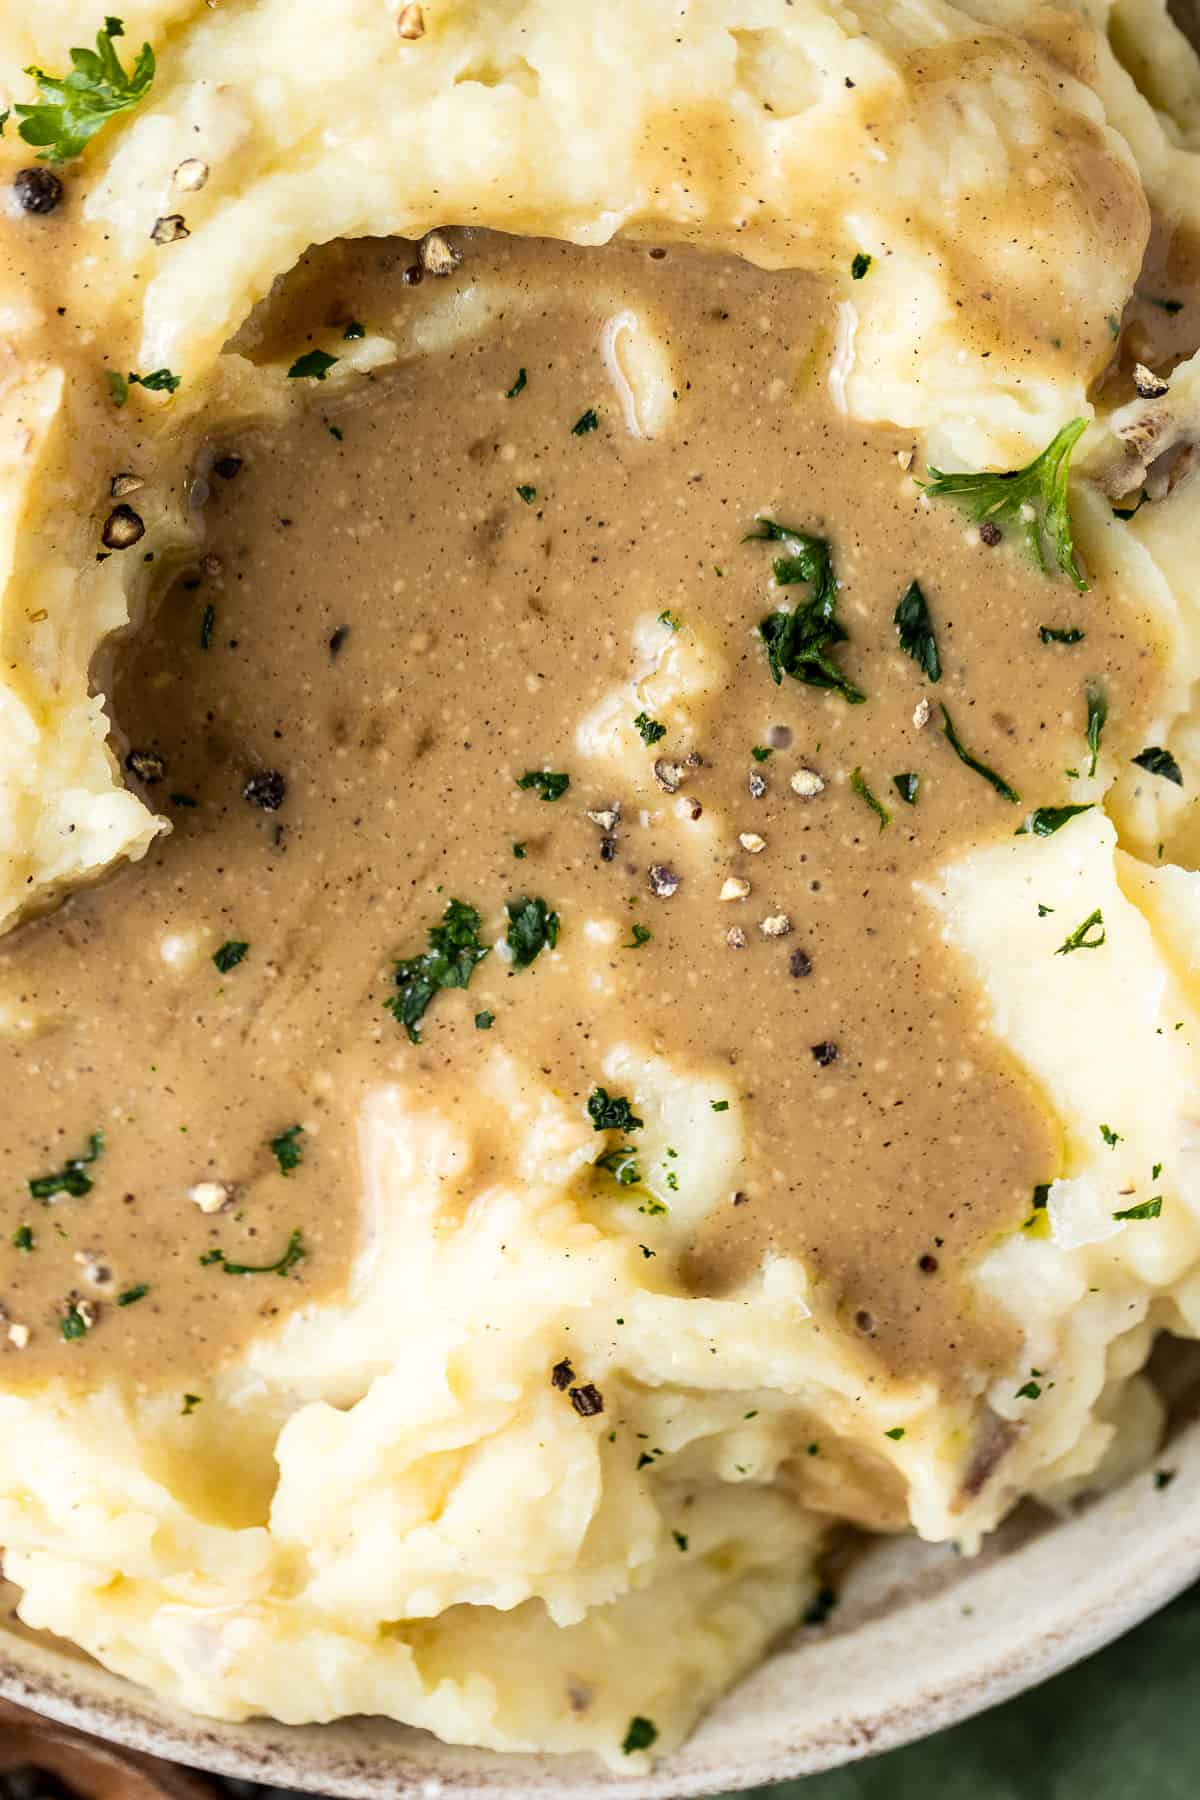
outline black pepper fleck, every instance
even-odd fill
[[[823,1041],[810,1047],[811,1052],[819,1067],[828,1067],[836,1061],[838,1054],[838,1048],[836,1044],[830,1041]]]
[[[252,804],[267,812],[277,811],[282,805],[286,795],[287,787],[285,777],[277,771],[265,771],[248,778],[242,789],[243,797]]]
[[[329,654],[334,658],[338,657],[345,644],[350,633],[350,626],[338,626],[331,635],[328,642]]]
[[[1000,528],[992,520],[985,520],[980,524],[979,531],[981,541],[986,545],[993,547],[1001,542],[1003,533]]]
[[[13,185],[19,204],[24,212],[35,215],[45,215],[54,211],[62,201],[64,191],[62,182],[51,170],[41,167],[21,169],[15,176]]]
[[[570,1392],[571,1402],[576,1412],[582,1417],[594,1416],[603,1412],[604,1404],[600,1391],[591,1383],[578,1387],[571,1387]]]
[[[551,1382],[554,1388],[561,1391],[568,1389],[575,1382],[575,1373],[569,1360],[564,1358],[553,1367],[551,1373]]]
[[[812,961],[808,953],[803,948],[796,948],[789,955],[789,968],[793,977],[800,978],[809,976],[812,971]]]
[[[157,753],[149,750],[131,749],[125,759],[125,767],[144,785],[153,786],[163,779],[167,771],[165,759]]]
[[[238,454],[230,453],[217,458],[212,465],[214,473],[224,480],[232,480],[238,475],[243,466],[243,460]]]

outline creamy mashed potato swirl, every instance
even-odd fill
[[[1032,1212],[984,1248],[971,1277],[978,1306],[1009,1333],[999,1365],[959,1383],[880,1365],[797,1252],[769,1253],[718,1292],[688,1281],[689,1249],[736,1189],[746,1148],[732,1073],[721,1087],[668,1043],[611,1037],[595,1075],[637,1108],[644,1166],[689,1158],[686,1200],[660,1175],[645,1190],[667,1215],[651,1255],[644,1220],[585,1194],[596,1132],[536,1063],[496,1045],[465,1120],[381,1079],[357,1119],[367,1228],[347,1283],[266,1326],[216,1368],[196,1409],[149,1374],[19,1376],[13,1339],[0,1366],[0,1543],[23,1617],[198,1713],[304,1721],[375,1712],[496,1749],[593,1750],[623,1770],[664,1749],[812,1603],[831,1519],[916,1532],[972,1550],[1024,1495],[1061,1505],[1145,1460],[1163,1420],[1142,1368],[1157,1330],[1200,1333],[1197,834],[1200,490],[1187,464],[1200,427],[1197,367],[1180,344],[1158,393],[1101,382],[1142,277],[1150,229],[1200,233],[1200,67],[1154,0],[1059,5],[696,0],[686,8],[551,0],[427,1],[406,36],[375,0],[143,0],[125,13],[125,46],[154,45],[155,84],[69,171],[57,231],[9,202],[0,258],[0,926],[19,927],[116,863],[143,858],[170,828],[167,810],[124,785],[95,656],[198,551],[196,450],[241,427],[282,430],[312,406],[264,325],[274,287],[310,246],[468,226],[595,247],[612,239],[729,254],[824,285],[828,333],[803,345],[835,415],[917,447],[898,471],[1018,467],[1073,417],[1088,420],[1071,483],[1075,542],[1086,569],[1163,650],[1144,741],[1171,748],[1185,779],[1158,780],[1104,743],[1070,794],[1092,810],[1057,832],[969,845],[915,883],[918,901],[979,995],[980,1033],[1001,1044],[1051,1123],[1061,1157]],[[580,771],[635,788],[646,763],[628,698],[696,743],[718,708],[732,659],[700,633],[674,641],[650,612],[623,649],[632,672],[576,722]],[[479,276],[417,314],[374,325],[343,344],[320,397],[349,397],[387,370],[475,345],[522,307],[519,284]],[[612,293],[606,368],[629,436],[670,442],[687,373],[668,334]],[[57,70],[100,23],[81,0],[49,0],[0,25],[0,79],[11,102],[29,98],[28,63]],[[114,500],[129,493],[144,531],[133,552],[97,556]],[[596,992],[613,942],[594,919],[573,954]],[[1091,912],[1102,914],[1103,954],[1054,954]],[[5,187],[33,159],[12,121],[0,145]],[[711,806],[689,852],[698,869],[729,820]],[[0,1031],[39,1029],[5,989]],[[128,380],[165,369],[176,391]]]

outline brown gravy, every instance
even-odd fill
[[[340,393],[313,386],[309,410],[285,431],[249,430],[215,444],[203,564],[185,570],[118,661],[111,712],[174,831],[146,857],[0,946],[0,996],[30,1027],[0,1038],[0,1082],[10,1099],[0,1131],[0,1301],[31,1338],[4,1346],[3,1381],[123,1374],[201,1394],[205,1373],[289,1308],[340,1291],[360,1239],[357,1113],[370,1088],[399,1078],[450,1115],[469,1118],[480,1069],[498,1046],[582,1110],[610,1044],[626,1040],[737,1086],[747,1148],[737,1187],[688,1247],[680,1277],[692,1291],[726,1291],[770,1247],[800,1255],[814,1277],[818,1317],[837,1317],[886,1371],[964,1381],[1005,1354],[1008,1328],[971,1307],[963,1272],[1028,1211],[1032,1187],[1056,1173],[1056,1141],[1035,1095],[981,1021],[978,996],[911,888],[967,844],[1009,836],[1029,808],[1072,798],[1065,768],[1084,766],[1084,682],[1102,675],[1110,698],[1106,745],[1137,749],[1159,674],[1149,621],[1126,598],[1041,576],[1019,544],[981,545],[953,507],[923,504],[899,463],[911,440],[846,424],[827,399],[830,302],[812,282],[685,253],[587,249],[468,233],[456,282],[503,280],[529,299],[486,332]],[[724,687],[688,707],[700,764],[668,796],[653,765],[680,747],[668,734],[626,792],[576,750],[578,720],[634,670],[633,623],[667,610],[724,658]],[[770,675],[756,626],[771,609],[769,545],[742,541],[756,514],[770,514],[830,539],[848,640],[835,654],[866,704]],[[386,1011],[394,958],[416,955],[452,896],[479,907],[491,943],[510,897],[540,895],[562,918],[561,954],[514,976],[495,954],[476,968],[468,991],[437,994],[414,1046]],[[378,327],[445,294],[404,281],[412,247],[365,243],[309,259],[269,323],[295,353],[339,343],[333,318]],[[627,432],[598,345],[614,290],[659,326],[680,384],[676,426],[654,441]],[[944,668],[936,688],[898,648],[892,613],[914,577],[927,595]],[[580,922],[620,919],[603,1003],[579,979]],[[27,1182],[62,1167],[103,1131],[89,1192],[38,1203]],[[954,757],[938,726],[943,701],[968,747],[1022,793],[1014,808]],[[232,1276],[222,1263],[271,1265],[298,1230],[306,1256],[285,1275]],[[525,770],[569,772],[571,788],[551,805],[515,785]],[[298,1123],[303,1160],[285,1174],[269,1144]],[[188,1190],[228,1182],[230,1209],[206,1215]],[[886,830],[846,778],[856,767],[892,816]],[[690,831],[679,796],[722,822],[718,838]],[[91,1329],[63,1338],[73,1293],[94,1309]],[[1042,623],[1086,630],[1078,646],[1043,645]],[[648,870],[665,863],[680,877],[669,898],[649,891]],[[806,801],[789,784],[801,767],[819,772],[825,790]],[[250,946],[224,974],[211,959],[227,942]],[[919,774],[917,805],[902,802],[892,777]],[[617,804],[622,820],[608,835],[586,815]],[[727,879],[750,882],[744,901],[718,898]],[[923,731],[912,720],[922,696],[935,708]]]

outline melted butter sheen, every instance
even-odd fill
[[[0,949],[0,1003],[26,1026],[0,1038],[0,1084],[13,1097],[0,1132],[0,1300],[32,1333],[27,1349],[4,1348],[3,1380],[127,1375],[201,1392],[204,1375],[293,1306],[342,1291],[361,1238],[358,1112],[371,1088],[395,1079],[468,1125],[482,1065],[498,1047],[581,1109],[612,1043],[632,1042],[737,1089],[747,1148],[736,1186],[686,1249],[681,1274],[694,1292],[724,1292],[769,1249],[800,1255],[814,1277],[817,1318],[840,1320],[884,1370],[965,1382],[1008,1351],[1008,1327],[972,1308],[964,1275],[985,1249],[1020,1223],[1058,1156],[1046,1109],[988,1032],[973,985],[939,940],[911,885],[971,844],[1009,836],[1028,806],[1066,801],[1083,752],[1085,680],[1104,676],[1113,748],[1136,748],[1159,672],[1148,623],[1124,597],[1041,577],[1019,545],[971,543],[954,509],[924,506],[896,459],[911,444],[837,419],[820,378],[832,339],[829,301],[812,283],[696,256],[530,243],[478,234],[453,282],[496,282],[523,296],[488,332],[339,393],[320,387],[284,431],[248,430],[211,448],[242,466],[211,477],[205,562],[175,578],[152,621],[118,654],[112,696],[118,751],[152,752],[166,767],[146,795],[175,825],[143,861],[23,929]],[[655,745],[632,780],[586,764],[574,739],[582,715],[634,673],[633,626],[667,608],[717,652],[721,687],[688,707],[700,765],[681,788],[720,829],[702,837],[654,781]],[[861,707],[769,674],[755,627],[770,608],[770,547],[741,541],[759,512],[829,537],[841,580],[842,666],[870,697]],[[505,898],[541,894],[563,919],[562,955],[513,978],[493,955],[463,993],[437,996],[415,1047],[384,1011],[394,957],[416,954],[451,895],[478,906],[496,937]],[[384,329],[397,312],[445,305],[445,286],[403,284],[411,248],[368,244],[328,251],[299,270],[266,329],[298,355],[337,318]],[[614,292],[667,343],[680,392],[675,425],[654,442],[629,435],[600,350]],[[935,689],[897,648],[893,610],[914,576],[930,601],[945,673]],[[88,1194],[39,1205],[26,1185],[79,1153],[98,1129],[106,1136]],[[943,700],[968,746],[1020,790],[1027,805],[1012,808],[953,756],[936,726]],[[618,920],[602,990],[583,978],[584,920]],[[297,1229],[307,1254],[290,1275],[233,1276],[205,1254],[268,1265]],[[569,794],[550,806],[514,781],[540,766],[571,772]],[[96,1306],[92,1330],[64,1341],[60,1320],[72,1293]],[[245,783],[273,771],[287,782],[277,811],[247,802]],[[268,1144],[302,1122],[302,1163],[285,1175]],[[858,766],[893,817],[884,831],[846,779]],[[188,1190],[218,1180],[234,1190],[229,1209],[206,1216]],[[1038,641],[1041,622],[1082,626],[1087,639],[1069,650]],[[622,809],[611,860],[587,810]],[[682,874],[670,899],[650,894],[646,871],[661,862]],[[820,771],[825,791],[805,802],[788,781],[801,765]],[[210,959],[226,940],[249,943],[246,959],[222,975]],[[920,774],[916,808],[898,798],[893,775]],[[481,1180],[505,1159],[499,1140],[481,1150]],[[744,902],[717,898],[729,876],[752,884]],[[639,950],[623,948],[635,919],[653,933]],[[928,694],[935,719],[918,731],[913,707]],[[768,938],[759,922],[782,913],[791,931]],[[29,1253],[9,1242],[23,1223],[35,1234]],[[599,428],[570,431],[589,406]]]

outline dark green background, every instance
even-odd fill
[[[755,1792],[763,1800],[1026,1800],[1200,1800],[1200,1589],[1199,1585],[1117,1643],[1028,1694],[920,1743],[843,1769]]]

